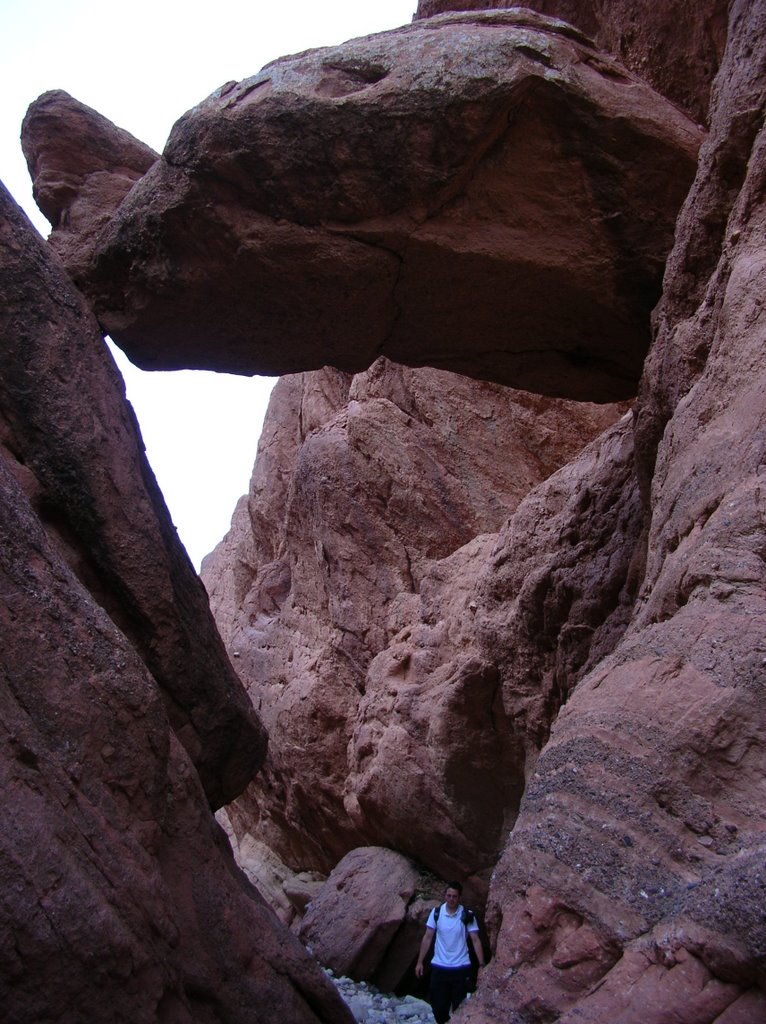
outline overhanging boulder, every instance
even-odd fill
[[[243,373],[284,373],[330,365],[349,371],[363,370],[382,354],[402,364],[435,366],[555,396],[608,401],[633,395],[649,341],[649,314],[657,299],[676,214],[692,180],[701,131],[683,114],[567,24],[519,9],[442,15],[401,29],[276,61],[251,79],[223,86],[176,123],[161,160],[136,184],[96,238],[84,237],[85,252],[68,247],[71,271],[93,304],[105,329],[145,368],[199,367]],[[40,152],[31,108],[25,145]]]

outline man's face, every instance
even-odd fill
[[[445,902],[450,910],[454,910],[459,904],[460,894],[458,890],[453,888],[448,888],[445,893]]]

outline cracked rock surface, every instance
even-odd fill
[[[574,28],[528,10],[444,14],[403,28],[273,62],[252,78],[223,86],[176,123],[163,153],[95,236],[85,233],[79,252],[66,223],[68,264],[108,332],[140,366],[157,368],[200,367],[245,373],[283,373],[330,365],[346,371],[363,371],[379,354],[408,365],[431,365],[546,394],[597,401],[619,400],[634,394],[649,340],[648,313],[656,302],[677,212],[691,181],[702,133],[693,122]],[[26,144],[44,165],[44,148],[61,146],[55,135],[36,139],[32,107]]]

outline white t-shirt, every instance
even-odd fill
[[[452,915],[447,914],[447,906],[445,902],[441,907],[438,922],[435,921],[435,909],[431,910],[426,927],[436,931],[434,954],[431,961],[434,966],[450,968],[470,966],[470,958],[467,945],[466,928],[462,920],[463,909],[462,905],[458,905],[456,913]],[[480,930],[474,916],[473,921],[467,925],[467,932],[476,932]]]

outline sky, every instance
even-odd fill
[[[131,4],[113,4],[100,0],[0,0],[0,38],[3,42],[0,77],[0,178],[43,236],[50,228],[32,200],[31,184],[19,142],[20,127],[28,105],[47,89],[63,89],[161,153],[174,121],[225,82],[250,77],[276,57],[396,27],[410,22],[418,0],[245,0],[230,0],[221,4],[191,0],[131,0]],[[247,491],[264,414],[274,380],[191,371],[141,372],[117,349],[115,355],[142,430],[146,450],[179,534],[196,568],[227,532],[237,499]]]

